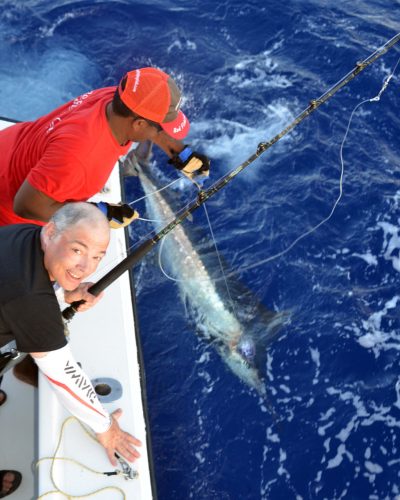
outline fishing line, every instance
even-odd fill
[[[381,89],[375,97],[368,99],[366,99],[356,105],[351,113],[345,133],[340,148],[340,152],[341,172],[339,182],[339,195],[334,204],[329,215],[315,226],[298,237],[284,250],[274,255],[259,261],[248,266],[242,267],[228,274],[226,278],[233,276],[241,272],[249,270],[274,260],[288,253],[297,243],[311,234],[321,227],[324,224],[331,219],[342,197],[343,191],[344,164],[343,153],[344,144],[345,144],[355,112],[364,104],[368,102],[378,102],[393,76],[400,62],[400,57],[391,74],[385,79]]]
[[[356,105],[351,113],[343,139],[340,148],[340,160],[341,168],[339,182],[339,194],[328,216],[321,221],[316,225],[298,237],[286,248],[278,253],[247,266],[241,267],[225,275],[213,232],[205,202],[204,207],[206,216],[223,275],[223,277],[211,279],[215,282],[224,280],[231,301],[227,279],[248,270],[250,270],[277,259],[288,253],[295,245],[314,232],[331,219],[342,197],[343,193],[344,164],[343,151],[354,115],[359,108],[366,103],[379,102],[382,95],[386,90],[391,80],[394,76],[400,61],[400,57],[396,63],[393,70],[385,79],[380,90],[376,96],[372,98],[366,99]],[[166,278],[175,282],[182,282],[183,280],[173,277],[166,272],[162,264],[161,257],[164,243],[163,239],[160,245],[159,256],[158,260],[160,269]],[[130,203],[131,204],[160,192],[175,184],[181,178],[177,178],[160,189],[152,192]],[[114,265],[114,263],[119,261],[120,256],[118,256],[94,273],[93,277]],[[127,252],[120,252],[124,257],[136,247],[140,245],[141,240],[127,248]],[[150,222],[166,222],[166,220],[160,220],[139,218],[139,220]],[[184,213],[193,201],[191,201],[176,214]],[[155,233],[155,229],[147,233],[142,240]],[[196,182],[192,182],[199,190],[201,189]]]
[[[161,241],[159,250],[158,255],[158,261],[159,267],[161,271],[167,279],[168,279],[175,282],[183,281],[185,280],[179,280],[169,275],[165,270],[162,264],[162,253],[164,244],[167,239],[170,235],[169,235]]]
[[[91,278],[95,278],[106,271],[113,268],[114,265],[119,262],[128,255],[138,246],[142,243],[142,241],[150,237],[156,233],[154,229],[146,233],[139,241],[138,241],[129,246],[126,250],[122,251],[110,261],[94,272],[91,276]],[[181,177],[178,177],[161,188],[145,195],[132,201],[127,203],[128,205],[132,205],[144,199],[154,195],[170,187],[177,182],[181,180]],[[169,221],[166,219],[151,219],[139,217],[135,220],[140,220],[145,222],[160,223],[164,223]],[[185,210],[189,204],[183,209]]]
[[[119,251],[119,255],[116,256],[111,260],[102,266],[101,268],[99,267],[91,276],[92,279],[99,275],[103,275],[108,269],[112,269],[114,265],[121,262],[121,256],[125,258],[134,252],[142,243],[156,234],[156,230],[152,229],[142,236],[140,240],[135,242],[131,245],[125,250]],[[175,214],[179,216],[185,213],[189,206],[191,202],[189,202]],[[152,222],[167,222],[167,220],[163,220],[141,219],[140,220]],[[181,179],[182,178],[178,178],[171,183],[161,188],[163,190],[172,184]],[[150,196],[156,194],[159,190],[151,192],[145,197]],[[171,277],[168,277],[168,273],[165,273],[166,277],[172,280],[175,280]],[[112,230],[117,231],[118,229]]]
[[[292,130],[307,117],[327,101],[361,72],[368,67],[400,41],[400,33],[398,33],[361,62],[356,63],[355,67],[332,87],[318,98],[311,100],[309,106],[281,131],[268,141],[259,144],[255,153],[215,184],[206,190],[201,190],[196,200],[188,206],[186,210],[178,216],[170,223],[155,234],[150,240],[142,242],[135,251],[118,264],[97,282],[88,289],[90,293],[97,295],[143,258],[163,238],[187,218],[206,201],[222,189],[241,172],[256,160],[267,150]],[[63,317],[69,321],[73,318],[77,308],[83,301],[77,301],[63,311]],[[288,249],[264,260],[260,263],[268,262],[288,251]],[[291,244],[289,250],[308,233],[299,237]],[[246,268],[256,267],[253,265]],[[236,271],[230,274],[237,274]]]
[[[350,128],[354,115],[358,109],[364,104],[368,102],[378,102],[386,89],[390,81],[394,75],[400,62],[400,57],[392,72],[384,81],[381,89],[375,97],[368,99],[366,99],[355,106],[350,116],[347,126],[340,148],[340,160],[341,166],[339,182],[339,195],[334,203],[329,215],[316,225],[295,239],[287,248],[276,254],[249,265],[250,266],[245,266],[231,272],[222,278],[215,278],[214,281],[217,281],[223,279],[226,281],[227,278],[262,265],[272,261],[281,257],[287,253],[302,240],[314,232],[331,219],[342,197],[343,193],[344,162],[343,155],[343,150]]]
[[[90,279],[94,279],[103,274],[114,267],[115,265],[119,263],[124,259],[142,243],[143,239],[150,238],[155,232],[154,228],[153,230],[147,232],[140,240],[135,242],[124,250],[122,249],[118,250],[118,254],[106,263],[101,265],[90,277]],[[118,231],[121,229],[112,229],[112,231]]]
[[[223,277],[219,278],[213,278],[214,282],[224,280],[228,290],[227,278],[231,277],[242,272],[255,268],[279,258],[286,254],[299,242],[319,229],[320,227],[331,219],[342,197],[343,193],[344,164],[343,151],[345,142],[346,142],[353,118],[357,110],[366,103],[378,102],[387,88],[390,81],[393,77],[400,62],[400,58],[399,58],[392,71],[385,79],[379,92],[375,97],[364,100],[356,105],[351,113],[343,139],[340,148],[340,163],[341,165],[339,183],[339,194],[333,205],[329,215],[313,227],[299,236],[286,248],[280,252],[271,256],[256,262],[247,266],[241,267],[225,275],[223,272]],[[214,245],[216,246],[215,240],[206,208],[205,210],[211,234],[214,240]],[[164,273],[166,277],[174,281],[185,281],[172,278]],[[216,247],[218,259],[221,260],[217,249]],[[224,269],[221,267],[222,273]]]
[[[132,205],[148,197],[156,194],[157,193],[161,192],[174,184],[180,180],[182,178],[177,178],[158,190],[152,192],[139,198],[127,203],[128,205]],[[147,220],[145,219],[140,219],[143,220]]]
[[[135,242],[124,250],[119,250],[117,255],[105,264],[98,268],[90,277],[92,279],[104,274],[104,272],[108,271],[109,269],[113,269],[114,265],[120,263],[124,259],[138,247],[141,245],[142,241],[147,239],[151,237],[151,236],[155,234],[155,230],[152,229],[142,236],[140,240]],[[112,231],[117,231],[121,229],[112,229]]]
[[[137,220],[139,220],[147,222],[157,222],[155,223],[164,222],[168,222],[168,220],[166,219],[150,219],[138,217]]]
[[[220,253],[217,244],[211,223],[208,212],[206,206],[206,202],[203,205],[214,246],[218,260],[220,269],[223,277],[218,280],[224,279],[225,283],[225,286],[232,309],[237,320],[235,304],[231,295],[228,283],[226,278]],[[185,279],[181,279],[173,277],[166,272],[163,266],[162,261],[162,255],[164,244],[167,239],[171,234],[165,238],[161,241],[159,250],[158,259],[159,268],[166,278],[174,282],[186,282],[189,278]],[[210,277],[211,281],[217,281],[215,280]],[[199,281],[206,281],[201,279]],[[193,278],[197,278],[194,275]]]
[[[339,194],[328,216],[321,221],[316,225],[298,237],[286,248],[278,253],[247,266],[241,267],[227,274],[224,273],[220,256],[217,246],[207,209],[205,203],[203,204],[210,231],[222,271],[223,277],[217,278],[211,278],[215,283],[224,279],[228,294],[233,306],[232,298],[229,292],[229,287],[227,281],[228,278],[260,266],[277,259],[288,253],[295,245],[305,238],[313,233],[331,219],[342,197],[343,193],[344,164],[343,151],[354,115],[359,108],[366,103],[379,102],[382,95],[385,91],[394,75],[400,62],[399,58],[392,72],[386,77],[380,90],[376,96],[372,98],[366,99],[356,105],[351,113],[343,139],[340,148],[340,160],[341,168],[339,182]],[[158,261],[160,269],[164,276],[171,281],[178,282],[182,282],[186,280],[176,278],[167,273],[162,264],[162,253],[165,239],[172,234],[170,234],[161,241],[160,245]],[[146,195],[130,203],[131,204],[144,198],[149,197],[168,188],[180,179],[178,178],[160,189]],[[119,255],[105,266],[94,273],[93,277],[114,265],[114,263],[119,261],[120,257]],[[141,243],[141,240],[128,247],[127,252],[120,252],[124,257]],[[150,222],[166,222],[166,220],[160,220],[139,218],[139,220]],[[144,239],[155,233],[155,229],[147,233],[142,239]],[[184,212],[190,204],[190,202],[177,214]],[[197,184],[193,183],[199,189]]]
[[[228,295],[232,307],[235,315],[237,319],[237,316],[234,301],[233,301],[228,284],[226,276],[225,276],[223,264],[214,234],[213,230],[207,209],[206,204],[205,202],[203,205],[207,220],[210,231],[211,236],[213,240],[215,250],[217,255],[220,268]]]

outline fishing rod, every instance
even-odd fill
[[[309,106],[302,112],[288,125],[283,130],[268,141],[259,144],[255,153],[224,177],[212,186],[206,190],[200,190],[198,194],[197,199],[190,204],[172,221],[152,237],[144,242],[133,252],[124,259],[87,290],[92,294],[96,296],[122,275],[126,271],[130,269],[137,263],[164,237],[180,224],[209,199],[218,192],[248,166],[267,150],[293,129],[308,116],[312,113],[352,80],[362,71],[382,56],[400,40],[400,32],[381,47],[362,61],[356,63],[355,67],[332,87],[318,98],[310,101]],[[68,322],[73,318],[79,305],[84,304],[83,300],[74,302],[62,312],[62,315]]]

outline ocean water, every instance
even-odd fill
[[[231,295],[237,311],[249,306],[235,290],[245,286],[259,306],[252,309],[252,320],[262,308],[288,312],[290,319],[267,349],[264,369],[268,399],[276,414],[275,420],[265,402],[229,371],[212,346],[196,334],[201,328],[189,302],[182,300],[181,286],[163,275],[155,252],[147,257],[135,270],[157,488],[160,500],[396,499],[400,494],[400,291],[400,174],[400,67],[379,101],[362,104],[354,115],[344,146],[343,195],[330,220],[289,249],[294,241],[328,216],[340,192],[341,146],[352,110],[362,101],[375,97],[400,58],[399,48],[394,48],[360,75],[207,203],[207,209],[226,273],[232,275]],[[153,64],[172,74],[184,91],[183,108],[193,124],[188,142],[212,158],[210,185],[254,153],[259,142],[269,140],[306,107],[363,59],[400,31],[399,0],[293,0],[278,2],[269,0],[137,1],[2,0],[0,7],[0,115],[22,120],[32,119],[87,90],[116,83],[126,70]],[[195,246],[212,252],[212,241],[205,213],[201,210],[185,226]],[[178,208],[194,198],[196,193],[189,185],[171,191]],[[153,161],[167,183],[177,176],[158,152]],[[127,202],[144,195],[137,178],[126,180]],[[150,223],[141,221],[132,233],[132,246],[153,229]],[[146,218],[146,205],[140,201],[136,206]],[[213,275],[220,280],[223,273],[214,268]]]

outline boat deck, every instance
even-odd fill
[[[8,372],[3,381],[1,387],[7,394],[8,398],[5,404],[0,407],[0,440],[1,444],[0,463],[0,470],[7,469],[14,469],[20,471],[23,476],[23,480],[17,491],[8,497],[12,500],[32,500],[36,498],[34,494],[35,489],[34,457],[36,457],[37,441],[37,389],[19,381],[13,376],[12,372]]]

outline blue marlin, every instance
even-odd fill
[[[161,242],[162,257],[168,262],[168,267],[179,287],[181,296],[185,304],[189,305],[199,332],[210,342],[233,373],[247,385],[256,390],[259,395],[266,397],[266,391],[259,368],[261,358],[257,349],[260,339],[253,335],[256,319],[253,314],[249,323],[253,324],[245,328],[239,320],[238,315],[232,308],[228,301],[223,298],[215,282],[181,223]],[[154,222],[156,231],[161,230],[166,224],[175,219],[176,215],[165,195],[159,191],[159,183],[154,174],[154,164],[149,169],[149,161],[151,153],[151,144],[140,144],[138,149],[130,152],[125,159],[123,165],[124,175],[138,175],[146,197],[146,209],[149,216]],[[262,337],[265,351],[265,340],[269,341],[273,337],[284,320],[283,314],[267,311],[267,320],[258,331],[258,337]]]

